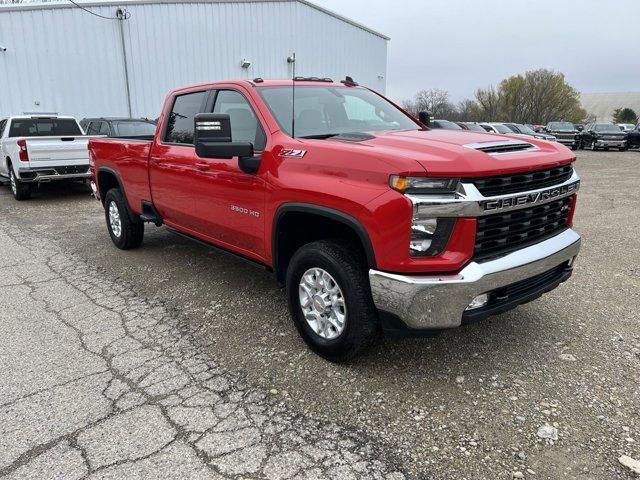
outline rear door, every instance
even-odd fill
[[[264,258],[264,217],[265,183],[260,174],[251,174],[243,172],[238,165],[238,158],[196,158],[198,172],[192,187],[196,195],[196,206],[199,218],[199,231],[213,241],[219,243],[248,255]],[[250,142],[254,145],[255,155],[261,155],[266,143],[265,131],[254,107],[243,93],[237,89],[229,88],[213,92],[212,107],[208,109],[214,113],[226,114],[230,115],[232,140],[236,142]]]
[[[194,118],[197,113],[204,112],[208,93],[206,89],[176,95],[170,110],[164,120],[163,130],[154,144],[149,157],[149,169],[150,183],[154,205],[167,224],[194,232],[198,226],[194,188],[194,182],[197,181],[199,172],[196,168],[196,160],[194,144]]]

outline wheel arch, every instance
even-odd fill
[[[331,238],[333,235],[313,235],[306,229],[301,229],[302,225],[298,224],[292,225],[292,220],[302,220],[306,223],[312,221],[321,222],[323,226],[332,225],[337,227],[337,232],[349,235],[358,245],[362,249],[368,268],[376,268],[375,253],[367,230],[358,219],[342,211],[328,207],[303,203],[285,203],[278,208],[274,217],[271,235],[271,242],[273,269],[278,282],[284,283],[288,263],[295,250],[304,244],[324,238]],[[293,229],[307,233],[301,238],[289,238],[284,235]]]
[[[96,179],[101,202],[104,204],[104,199],[108,191],[112,188],[119,188],[126,200],[126,193],[122,182],[117,172],[110,168],[106,167],[100,167],[97,172]]]

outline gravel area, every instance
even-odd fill
[[[583,177],[575,223],[585,240],[571,280],[554,291],[511,312],[430,338],[385,340],[356,362],[348,365],[331,365],[306,350],[287,314],[285,298],[268,273],[150,225],[141,250],[118,252],[108,238],[100,205],[83,190],[49,185],[27,202],[14,202],[7,187],[0,188],[0,333],[5,342],[0,359],[0,474],[18,478],[85,477],[254,478],[631,479],[640,459],[640,240],[640,196],[634,193],[640,180],[640,152],[578,152],[577,168]]]

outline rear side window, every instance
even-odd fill
[[[5,119],[1,120],[0,121],[0,137],[1,137],[4,131],[4,129],[6,125],[7,120]]]
[[[109,135],[109,127],[107,122],[103,121],[95,121],[90,123],[89,127],[87,129],[87,135]]]
[[[192,145],[194,142],[194,118],[196,114],[203,111],[203,105],[205,98],[207,92],[203,91],[181,95],[176,97],[167,121],[167,125],[164,138],[166,142]]]
[[[80,128],[76,121],[72,119],[14,119],[11,123],[9,137],[32,136],[73,136],[82,135]]]

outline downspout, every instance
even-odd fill
[[[119,25],[121,41],[122,54],[124,70],[125,80],[125,87],[127,103],[128,112],[128,116],[132,117],[131,97],[130,92],[130,87],[128,67],[127,56],[124,32],[124,21],[129,18],[129,14],[122,8],[118,8],[116,11],[116,16],[119,21]]]

